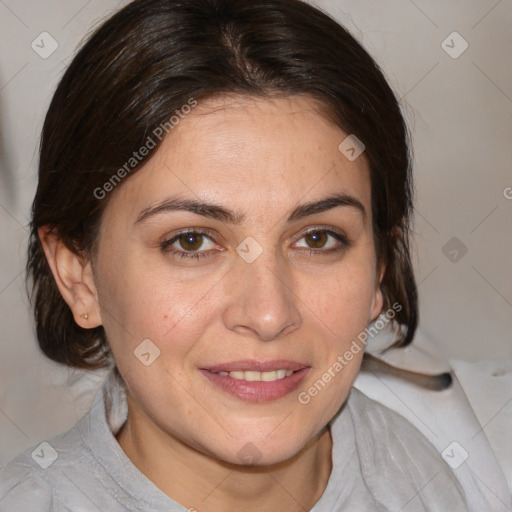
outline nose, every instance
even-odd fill
[[[296,304],[301,300],[294,294],[291,271],[287,266],[285,261],[281,260],[275,255],[270,255],[270,251],[262,253],[253,263],[248,263],[241,258],[236,262],[235,267],[230,274],[227,294],[229,298],[223,313],[223,320],[226,328],[239,334],[252,336],[262,341],[272,341],[299,328],[302,322],[301,316]]]

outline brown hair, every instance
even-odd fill
[[[376,63],[345,29],[323,12],[298,0],[136,0],[119,11],[97,28],[78,52],[59,83],[46,115],[41,137],[38,187],[33,204],[27,268],[28,286],[34,309],[38,342],[43,352],[51,359],[76,367],[93,369],[109,364],[109,352],[104,328],[84,329],[76,324],[70,309],[60,295],[38,237],[38,227],[48,225],[66,245],[87,260],[93,256],[102,213],[109,199],[108,195],[100,200],[97,193],[146,141],[148,136],[192,98],[198,101],[212,95],[228,92],[266,97],[305,94],[319,100],[340,127],[363,142],[370,169],[375,242],[378,261],[387,264],[382,283],[385,310],[397,302],[403,307],[394,318],[403,328],[403,335],[395,345],[405,345],[411,341],[417,325],[417,293],[410,258],[409,225],[412,208],[412,181],[407,130],[396,99]],[[145,159],[133,167],[132,174],[159,148],[158,141]]]

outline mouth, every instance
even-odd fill
[[[287,395],[297,388],[299,384],[309,371],[310,366],[299,362],[286,360],[264,361],[244,360],[212,366],[199,370],[216,388],[235,396],[245,401],[258,402],[264,402],[278,399]]]
[[[293,370],[280,369],[276,370],[263,372],[255,371],[234,371],[226,372],[228,371],[214,372],[219,375],[224,376],[228,376],[236,380],[244,380],[250,382],[256,382],[260,381],[267,382],[272,382],[291,376],[295,371]]]

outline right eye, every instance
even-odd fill
[[[205,231],[191,230],[187,230],[187,231],[179,233],[167,241],[162,242],[161,248],[164,253],[169,253],[181,259],[188,258],[193,258],[197,259],[209,256],[207,253],[216,245],[213,240]]]

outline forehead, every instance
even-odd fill
[[[348,193],[357,196],[370,212],[370,183],[368,166],[363,155],[351,162],[338,148],[348,135],[324,115],[322,105],[313,99],[305,96],[267,99],[239,96],[221,96],[201,102],[175,124],[151,159],[123,184],[113,203],[126,203],[131,210],[140,209],[171,194],[179,193],[194,198],[238,205],[241,210],[257,203],[260,210],[286,208],[303,200],[312,200],[333,193]]]

